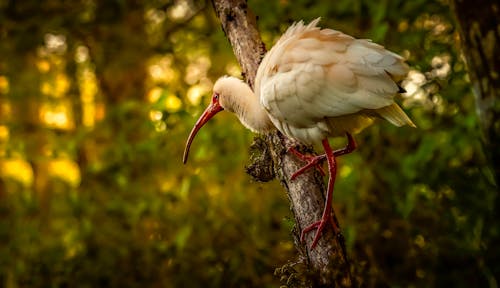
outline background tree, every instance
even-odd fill
[[[473,2],[469,1],[454,1],[454,11],[460,27],[460,37],[464,53],[467,60],[469,74],[476,103],[476,110],[482,134],[483,149],[488,158],[493,173],[491,182],[496,182],[497,193],[490,217],[485,223],[491,234],[488,246],[497,249],[492,243],[497,242],[500,238],[500,232],[495,224],[499,217],[500,197],[498,197],[498,186],[500,182],[500,99],[500,79],[498,73],[500,69],[500,56],[497,52],[500,47],[500,7],[499,3],[492,1]],[[492,273],[500,276],[500,269],[493,264],[497,261],[490,257],[497,253],[488,253],[486,260],[489,266],[495,267]],[[475,8],[482,7],[482,9]]]

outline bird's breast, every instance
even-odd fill
[[[314,95],[320,93],[323,88],[321,82],[317,79],[321,79],[323,72],[320,66],[309,63],[302,63],[293,65],[280,70],[273,74],[269,74],[263,79],[260,91],[260,99],[275,127],[287,136],[295,139],[305,144],[311,144],[318,143],[328,135],[329,131],[327,126],[318,115],[321,111],[317,111],[311,106]]]

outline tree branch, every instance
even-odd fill
[[[267,181],[275,175],[286,190],[291,203],[291,207],[295,217],[296,227],[294,231],[295,245],[308,268],[311,275],[309,282],[310,287],[351,287],[353,283],[350,274],[349,265],[346,258],[342,235],[336,238],[331,228],[323,232],[322,236],[314,250],[310,251],[314,233],[309,234],[305,244],[300,243],[300,230],[321,218],[325,199],[324,195],[325,187],[322,177],[317,172],[311,171],[303,174],[294,181],[290,181],[290,176],[304,164],[300,162],[292,155],[286,153],[286,147],[298,145],[277,132],[265,136],[256,138],[253,147],[269,147],[264,151],[270,154],[254,157],[267,162],[254,164],[247,170],[260,172],[252,175],[261,180]],[[249,10],[245,0],[213,0],[214,8],[224,31],[231,44],[242,69],[244,78],[253,89],[256,72],[260,62],[265,52],[265,47],[256,28],[256,18]],[[307,150],[307,147],[299,146],[298,150]]]

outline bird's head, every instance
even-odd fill
[[[255,95],[249,85],[243,81],[235,77],[227,76],[223,76],[216,81],[213,88],[213,92],[210,103],[198,120],[192,130],[188,138],[185,149],[183,159],[183,163],[187,162],[188,155],[191,144],[196,134],[201,128],[205,124],[220,111],[226,110],[235,114],[243,125],[253,131],[263,133],[273,128],[268,116],[264,109],[260,105],[259,99]]]
[[[233,101],[232,102],[234,88],[233,88],[235,81],[242,82],[238,78],[224,76],[218,79],[214,85],[213,91],[210,103],[195,124],[187,140],[183,157],[183,161],[184,165],[187,162],[189,150],[192,142],[197,133],[201,128],[204,125],[214,116],[219,112],[225,109],[229,111],[234,112],[234,105],[232,105]]]

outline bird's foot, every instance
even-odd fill
[[[294,173],[293,174],[290,179],[293,180],[298,176],[305,172],[307,170],[314,166],[315,166],[323,176],[327,175],[321,166],[322,162],[326,159],[326,154],[319,155],[315,156],[306,155],[299,152],[293,147],[290,147],[287,151],[293,154],[303,161],[308,163]]]
[[[339,228],[336,224],[331,217],[330,213],[327,213],[327,215],[323,215],[322,220],[318,221],[303,229],[300,239],[302,243],[304,243],[306,234],[314,230],[316,230],[316,232],[315,236],[311,245],[311,251],[316,246],[326,225],[329,223],[331,224],[334,230],[335,235],[339,235],[337,234],[340,233]]]
[[[324,177],[326,174],[321,165],[326,158],[327,154],[324,154],[313,156],[303,154],[298,151],[293,147],[291,147],[286,151],[293,154],[304,162],[308,163],[291,175],[291,181],[312,167],[315,166]],[[347,133],[346,134],[348,141],[348,143],[346,147],[333,151],[333,155],[336,157],[350,153],[356,149],[356,144],[351,134]]]

